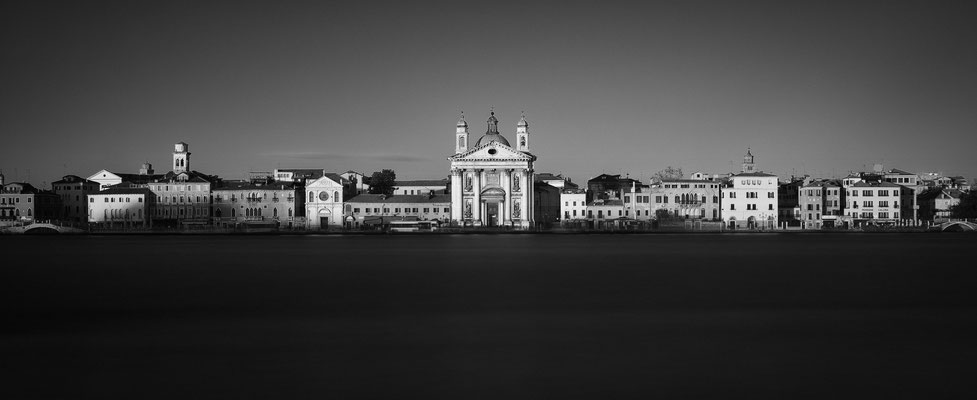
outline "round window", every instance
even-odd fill
[[[494,149],[489,149],[488,152],[490,155],[495,155],[497,152],[497,150],[493,148]]]
[[[321,201],[327,201],[329,198],[329,196],[327,192],[320,192],[319,196],[318,196]]]

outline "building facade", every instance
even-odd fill
[[[101,184],[73,175],[66,175],[60,180],[52,183],[52,190],[61,198],[62,210],[60,218],[65,221],[76,223],[83,223],[88,221],[88,204],[87,195],[99,192],[101,188]]]
[[[561,210],[560,208],[561,220],[565,225],[571,221],[582,221],[587,219],[587,212],[586,190],[575,188],[570,188],[562,190],[560,198]]]
[[[661,216],[684,219],[697,219],[718,220],[720,216],[720,186],[718,182],[706,180],[688,179],[670,179],[651,186],[649,194],[651,209],[651,214]]]
[[[455,154],[448,158],[451,164],[451,183],[452,223],[462,226],[506,226],[526,229],[534,226],[534,163],[537,157],[530,152],[530,137],[525,116],[518,122],[516,132],[516,145],[512,146],[498,131],[498,121],[493,112],[487,121],[487,130],[473,145],[470,141],[467,121],[462,117],[456,125]]]
[[[275,182],[267,181],[225,181],[217,188],[213,189],[212,217],[214,226],[231,227],[241,224],[251,224],[260,223],[264,225],[273,225],[279,228],[291,228],[298,225],[296,214],[297,209],[295,184],[288,182]]]
[[[2,186],[0,193],[0,220],[7,222],[14,222],[29,223],[35,221],[49,221],[59,219],[62,211],[60,197],[53,192],[38,189],[28,183],[12,182]]]
[[[337,174],[327,173],[322,177],[306,183],[304,190],[306,195],[305,210],[306,222],[308,229],[326,230],[343,227],[346,222],[343,210],[344,198],[343,192],[345,180]]]
[[[142,188],[114,187],[88,195],[88,222],[97,226],[102,226],[144,228],[149,226],[150,212],[155,196],[148,188]]]
[[[721,217],[727,228],[731,230],[746,229],[775,229],[778,225],[778,179],[776,175],[759,172],[756,168],[753,154],[749,150],[745,157],[741,173],[730,177],[730,186],[721,188],[720,192],[721,212]]]
[[[445,194],[447,191],[450,183],[448,179],[436,179],[434,180],[421,180],[399,181],[395,181],[394,186],[394,195],[427,195],[432,193],[435,194]]]
[[[382,226],[392,220],[412,220],[435,221],[446,223],[450,221],[451,215],[451,199],[449,195],[443,194],[399,195],[388,196],[381,194],[360,194],[350,199],[345,205],[345,215],[352,218],[347,220],[350,228],[363,228],[373,226]]]
[[[902,186],[892,183],[881,181],[859,181],[846,188],[846,215],[852,218],[856,226],[871,224],[892,224],[900,219],[900,206]]]

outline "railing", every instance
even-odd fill
[[[246,198],[247,202],[261,202],[262,200],[262,198],[258,197],[248,197]]]

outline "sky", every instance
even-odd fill
[[[511,139],[522,111],[528,120],[537,172],[561,173],[579,183],[604,172],[646,179],[667,166],[714,173],[737,172],[748,147],[761,170],[780,175],[844,176],[851,170],[870,170],[874,164],[916,172],[938,171],[977,179],[977,29],[975,8],[966,2],[768,2],[694,1],[642,3],[586,2],[195,2],[5,2],[0,8],[0,168],[8,181],[29,181],[43,187],[69,173],[86,177],[98,171],[136,172],[144,161],[167,172],[175,142],[189,142],[193,169],[235,180],[253,172],[296,167],[369,173],[390,167],[402,180],[447,177],[457,119],[463,111],[475,140],[485,131],[490,109],[496,112],[501,133]]]

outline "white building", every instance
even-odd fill
[[[351,228],[359,228],[372,225],[382,226],[391,220],[415,220],[448,222],[450,218],[451,203],[450,196],[444,194],[400,195],[388,196],[381,194],[360,194],[348,200],[345,205],[345,215],[352,218]]]
[[[900,196],[903,189],[900,185],[887,182],[875,182],[859,181],[846,188],[846,205],[845,209],[846,215],[852,218],[856,225],[873,224],[891,224],[900,218]]]
[[[95,193],[88,194],[88,223],[146,227],[149,220],[155,195],[149,189],[143,188],[111,188]]]
[[[436,179],[434,180],[415,180],[395,181],[394,186],[394,195],[427,195],[432,193],[437,194],[444,194],[450,182],[446,179]]]
[[[537,157],[530,153],[530,137],[525,116],[518,122],[516,132],[516,145],[512,146],[498,131],[498,121],[493,112],[487,121],[487,131],[474,144],[470,143],[468,125],[462,116],[456,125],[455,154],[448,158],[451,163],[452,222],[464,226],[508,226],[526,228],[534,227],[534,163]]]
[[[325,229],[342,227],[345,221],[343,213],[343,187],[344,179],[335,173],[327,173],[320,178],[307,183],[304,189],[307,195],[305,205],[308,229]]]
[[[561,210],[560,208],[561,221],[566,222],[576,220],[585,220],[587,217],[587,212],[586,191],[581,189],[564,189],[561,193],[560,200]]]
[[[757,171],[754,162],[754,157],[749,150],[744,159],[742,173],[731,176],[730,181],[731,186],[721,188],[721,217],[729,229],[775,229],[778,225],[778,176]]]
[[[61,199],[63,210],[60,216],[62,220],[79,223],[87,222],[88,203],[87,194],[96,193],[101,189],[99,183],[87,180],[74,175],[66,175],[60,180],[52,183],[52,189]]]

